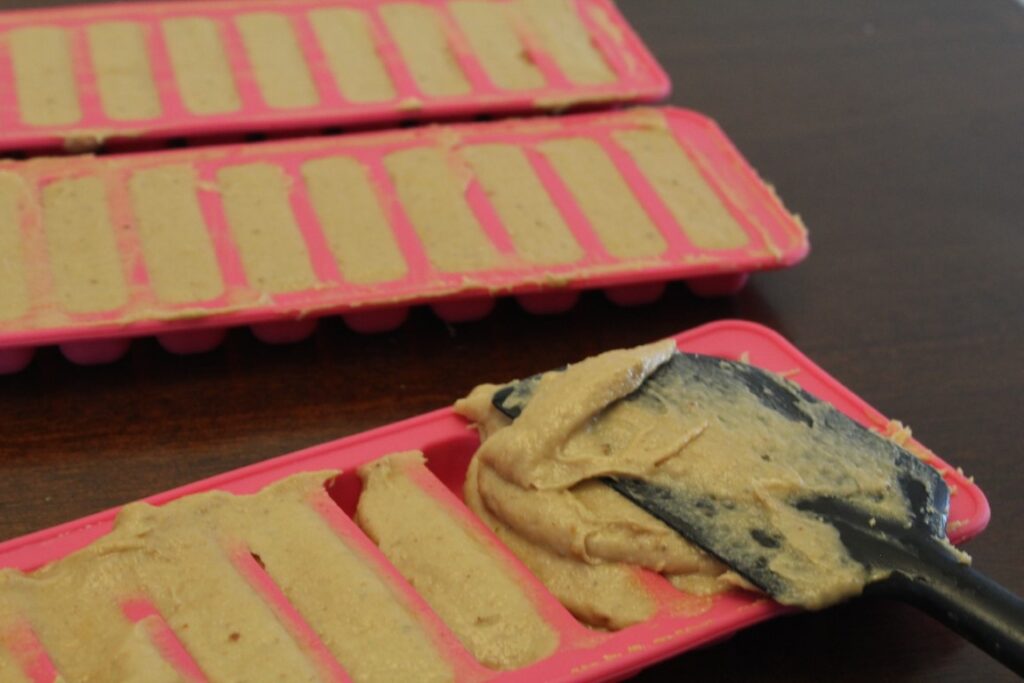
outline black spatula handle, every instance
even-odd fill
[[[926,612],[1001,662],[1020,676],[1024,677],[1024,600],[954,558],[945,547],[933,542],[919,546],[920,560],[910,571],[897,570],[891,577],[870,587],[867,592],[899,599],[914,605]]]

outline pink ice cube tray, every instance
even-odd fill
[[[133,148],[172,138],[207,138],[386,124],[401,121],[559,110],[598,103],[655,101],[669,93],[668,78],[609,0],[563,0],[533,3],[534,13],[509,11],[521,0],[485,0],[470,8],[445,0],[259,0],[255,2],[147,2],[0,13],[0,151],[53,149],[88,150],[106,143]],[[572,65],[583,54],[584,65]]]
[[[22,370],[38,345],[59,344],[69,360],[86,364],[114,361],[127,350],[131,337],[154,335],[173,353],[199,352],[217,346],[228,326],[251,325],[257,336],[271,343],[299,340],[313,331],[318,316],[338,314],[356,331],[381,331],[401,325],[410,305],[429,304],[446,321],[464,321],[487,315],[497,295],[515,295],[529,312],[554,313],[571,307],[582,289],[603,288],[617,304],[638,304],[658,298],[668,280],[685,279],[699,295],[728,294],[740,288],[751,271],[789,266],[804,258],[809,248],[805,229],[783,206],[711,120],[688,110],[661,108],[440,126],[309,139],[131,154],[0,162],[0,245],[6,245],[7,268],[0,268],[0,308],[0,373]],[[353,282],[340,263],[372,259],[364,246],[332,243],[305,173],[315,162],[347,162],[364,197],[380,217],[380,235],[391,240],[399,273],[370,282]],[[521,204],[498,203],[463,157],[482,148],[510,153],[528,179],[527,193],[548,207],[543,220],[563,223],[572,255],[559,260],[511,230],[504,216],[521,219]],[[664,136],[706,194],[689,225],[664,198],[677,188],[640,165],[616,136],[653,130]],[[627,237],[614,244],[592,222],[605,214],[577,200],[576,188],[589,182],[591,167],[569,179],[546,157],[546,144],[583,141],[588,147],[589,163],[603,164],[611,178],[600,194],[619,192],[613,207],[633,207],[628,221],[610,226]],[[451,219],[440,225],[421,225],[404,202],[431,202],[433,197],[414,196],[421,182],[398,184],[386,164],[396,155],[418,150],[438,154],[440,175],[455,174]],[[270,226],[253,226],[229,215],[222,175],[241,169],[275,181],[270,189],[240,203],[279,200],[262,212],[276,216]],[[136,178],[168,169],[185,172],[189,185],[161,185],[156,197],[175,196],[169,207],[141,207],[132,194]],[[701,228],[709,201],[734,225],[733,242],[699,246],[693,230]],[[262,280],[289,254],[307,281],[273,286]],[[245,244],[263,244],[260,231],[274,231],[287,247],[247,262]],[[453,266],[442,251],[471,238],[489,255],[485,263],[463,253]],[[204,271],[208,285],[203,292],[163,294],[160,287],[190,282]],[[193,216],[196,225],[187,247],[182,216]],[[465,226],[462,234],[439,234],[457,219]],[[46,198],[66,208],[61,215],[47,213]],[[87,209],[65,207],[92,196]],[[103,296],[82,303],[81,296],[94,291]],[[546,240],[551,231],[542,231],[530,239]],[[639,245],[648,251],[628,254]]]
[[[676,590],[657,574],[647,574],[646,584],[661,606],[652,619],[613,633],[596,632],[579,625],[543,587],[462,504],[462,487],[468,462],[479,444],[478,438],[451,409],[442,409],[422,416],[230,472],[149,498],[156,506],[189,494],[216,489],[242,494],[254,492],[285,477],[304,471],[341,470],[345,473],[333,481],[318,506],[342,540],[361,553],[418,610],[425,611],[424,620],[438,630],[438,642],[452,643],[453,637],[350,518],[362,489],[355,468],[390,453],[417,448],[425,453],[429,474],[420,484],[453,512],[476,525],[536,599],[539,611],[560,632],[560,646],[553,655],[526,668],[504,672],[486,671],[457,646],[451,655],[459,680],[558,681],[616,681],[656,662],[728,636],[733,632],[789,611],[771,600],[741,591],[715,596],[705,610],[694,610],[694,599]],[[776,333],[753,323],[723,320],[676,336],[681,350],[739,359],[782,373],[818,397],[829,401],[859,423],[885,432],[888,420],[836,381]],[[0,544],[0,566],[32,570],[76,551],[110,530],[117,513],[115,509]],[[952,490],[948,535],[956,543],[963,542],[984,530],[991,512],[983,493],[971,480],[933,455],[929,460],[942,474]],[[58,673],[42,641],[27,621],[18,630],[0,634],[0,645],[13,651],[29,679],[37,683],[53,683]],[[278,613],[285,614],[297,638],[316,638],[300,612],[288,603],[269,574],[239,560],[238,571],[264,599],[274,602]],[[151,636],[164,655],[189,680],[206,681],[198,664],[189,656],[164,620],[149,620]],[[159,614],[144,599],[124,604],[125,618],[136,621]],[[336,680],[345,680],[341,666],[323,648],[315,654],[339,673]]]

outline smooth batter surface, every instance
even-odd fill
[[[749,530],[765,529],[786,539],[792,551],[776,556],[768,567],[793,587],[777,600],[816,609],[859,593],[871,577],[863,566],[850,559],[834,528],[791,506],[796,498],[812,495],[854,498],[874,514],[903,523],[910,515],[901,494],[893,490],[894,464],[880,459],[859,457],[843,439],[821,441],[805,424],[765,410],[753,396],[722,394],[712,384],[687,387],[685,401],[668,389],[654,397],[620,402],[675,353],[674,341],[603,354],[544,377],[517,419],[501,429],[485,428],[484,440],[475,458],[480,461],[476,484],[487,510],[518,533],[546,549],[587,563],[624,562],[670,573],[714,576],[723,570],[697,550],[663,538],[661,523],[591,487],[596,476],[626,475],[672,487],[674,482],[705,491],[709,499],[736,501],[718,512],[735,535],[724,542],[750,545]],[[489,402],[497,386],[484,385],[456,407],[473,420],[488,420]],[[822,404],[808,404],[802,408],[814,416]]]
[[[303,164],[302,175],[317,216],[343,277],[348,281],[360,284],[369,284],[396,280],[404,276],[408,269],[388,219],[381,206],[380,199],[368,176],[366,168],[356,159],[340,156],[317,159]]]
[[[448,4],[449,9],[487,74],[498,87],[511,90],[524,90],[542,87],[547,80],[530,58],[529,54],[516,32],[516,25],[520,18],[514,5],[509,3],[496,3],[483,0],[456,0]]]
[[[142,120],[158,117],[162,110],[148,55],[146,37],[140,24],[126,21],[111,21],[90,24],[87,28],[89,48],[98,85],[101,102],[106,116],[119,121]]]
[[[189,165],[170,165],[137,171],[130,177],[129,186],[147,270],[152,288],[160,300],[175,303],[202,301],[214,298],[223,293],[224,286],[212,241],[198,201],[198,187],[195,169]]]
[[[19,108],[22,120],[29,125],[50,126],[73,124],[80,120],[81,114],[67,33],[62,28],[42,26],[14,29],[4,36],[9,44]]]
[[[618,132],[614,136],[615,141],[630,154],[693,244],[702,249],[732,249],[744,246],[749,242],[749,237],[702,175],[695,163],[666,127],[656,125],[650,129]]]
[[[58,302],[65,310],[75,313],[88,313],[112,310],[125,305],[128,299],[128,289],[109,210],[106,189],[101,178],[92,176],[59,180],[45,186],[42,191],[42,216],[51,269]]]
[[[322,485],[333,473],[300,474],[249,497],[216,492],[188,496],[158,508],[136,503],[123,509],[113,531],[79,552],[30,574],[9,570],[0,571],[0,635],[21,623],[30,624],[63,677],[70,681],[183,681],[174,663],[157,652],[152,636],[153,616],[134,624],[125,614],[124,604],[144,599],[153,605],[209,681],[326,681],[323,654],[317,655],[276,601],[252,582],[252,566],[272,583],[336,662],[356,681],[451,681],[452,668],[438,653],[423,624],[390,585],[337,532],[329,516],[342,514],[327,497]]]
[[[583,138],[563,138],[541,143],[538,147],[558,173],[608,252],[618,258],[637,258],[658,256],[666,249],[667,243],[610,158],[597,142]]]
[[[0,172],[0,320],[12,320],[25,314],[29,307],[29,299],[22,246],[21,225],[21,199],[24,186],[20,178],[7,172]]]
[[[424,94],[431,96],[450,96],[466,94],[471,88],[452,50],[437,11],[428,5],[413,3],[389,3],[381,6],[379,11],[386,25],[417,85]]]
[[[501,220],[521,257],[530,263],[547,264],[571,263],[583,257],[583,252],[548,192],[541,183],[523,150],[517,146],[506,144],[469,145],[460,150],[460,156],[467,162]]]
[[[318,103],[319,97],[294,31],[287,16],[268,12],[259,12],[240,15],[235,19],[264,101],[272,108],[287,109],[313,106]]]
[[[581,85],[601,85],[615,82],[617,77],[605,60],[599,49],[595,46],[589,33],[576,11],[577,4],[571,0],[519,0],[518,6],[528,19],[533,29],[539,36],[544,47],[570,82]]]
[[[422,454],[409,452],[392,455],[375,461],[359,470],[364,483],[356,515],[359,524],[480,662],[491,668],[506,669],[524,666],[548,655],[557,647],[558,635],[540,616],[512,572],[478,534],[457,517],[457,513],[432,496],[417,482],[417,478],[428,477]]]
[[[396,94],[393,82],[377,50],[370,22],[365,12],[352,8],[317,8],[309,12],[308,18],[339,88],[346,99],[356,103],[388,101],[394,98]]]
[[[289,197],[289,180],[280,167],[266,162],[224,167],[217,172],[218,185],[223,199],[225,214],[251,285],[257,290],[270,293],[282,293],[307,289],[317,284],[308,252],[291,208]]]
[[[241,108],[241,100],[236,88],[231,66],[221,40],[219,25],[210,19],[199,17],[178,17],[166,19],[161,23],[178,89],[185,106],[191,113],[201,115],[232,112]]]
[[[441,271],[454,272],[486,269],[497,264],[499,258],[497,252],[487,237],[466,200],[465,194],[470,178],[469,172],[446,147],[415,147],[389,154],[384,161],[402,206],[416,230],[432,264]]]

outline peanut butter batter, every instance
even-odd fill
[[[103,180],[95,175],[81,178],[59,180],[46,185],[42,191],[42,217],[54,282],[58,301],[65,310],[75,313],[91,313],[111,310],[124,306],[128,300],[128,289],[108,205],[108,198]]]
[[[219,25],[212,20],[200,17],[176,17],[163,20],[162,27],[179,92],[188,111],[198,115],[218,114],[236,111],[241,107],[241,101],[235,85],[233,72],[221,39]]]
[[[544,47],[570,82],[582,85],[599,85],[615,82],[617,77],[605,60],[599,49],[595,46],[589,33],[576,10],[577,4],[572,0],[519,0],[519,6],[540,38]]]
[[[195,169],[188,164],[162,166],[138,171],[132,175],[129,185],[141,243],[151,284],[158,298],[171,303],[195,302],[211,299],[223,293],[224,286],[213,245],[197,197],[198,187]]]
[[[0,172],[0,320],[12,320],[25,314],[29,307],[29,298],[22,247],[21,224],[21,197],[23,190],[23,183],[16,175],[6,172]]]
[[[393,82],[377,50],[370,22],[365,12],[353,8],[333,7],[311,10],[307,16],[339,88],[346,99],[359,103],[388,101],[397,96]]]
[[[522,20],[512,3],[496,3],[485,0],[455,0],[449,4],[449,9],[489,77],[498,87],[511,90],[522,90],[540,88],[545,84],[545,77],[531,60],[528,52],[516,32],[516,24]]]
[[[472,89],[451,49],[444,27],[436,9],[426,4],[401,2],[383,4],[379,11],[386,25],[417,85],[424,94],[431,96],[451,96],[467,94]]]
[[[338,156],[316,159],[303,165],[302,173],[306,187],[320,223],[342,275],[347,281],[360,284],[369,284],[400,279],[407,273],[407,265],[380,201],[377,190],[370,181],[366,168],[354,158]]]
[[[67,33],[61,28],[50,26],[16,28],[5,35],[9,43],[15,83],[21,118],[27,124],[37,126],[52,126],[73,124],[80,120],[81,113]]]
[[[319,97],[301,49],[289,20],[285,15],[267,12],[255,12],[238,16],[235,21],[240,33],[264,101],[272,108],[289,109],[313,106],[319,102]]]
[[[89,46],[104,111],[112,120],[125,121],[151,119],[160,115],[162,109],[152,72],[145,35],[141,26],[137,23],[124,21],[90,23],[87,29]]]
[[[186,497],[160,507],[137,503],[122,510],[113,531],[82,550],[30,574],[0,569],[0,668],[19,669],[2,655],[11,644],[2,636],[21,626],[31,627],[62,677],[69,681],[186,681],[181,663],[170,660],[154,645],[153,628],[161,618],[209,681],[330,681],[330,667],[339,665],[354,681],[448,681],[454,674],[420,619],[378,572],[337,531],[331,516],[343,515],[328,498],[322,485],[333,473],[310,473],[293,477],[248,497],[215,492]],[[136,623],[126,605],[144,600],[156,610]],[[311,632],[315,643],[296,626],[296,618]],[[257,579],[261,576],[274,587],[270,592]],[[278,602],[285,599],[290,613]]]
[[[269,293],[284,293],[307,289],[315,285],[316,281],[307,249],[290,204],[290,181],[281,168],[268,162],[222,167],[217,174],[218,185],[223,198],[225,214],[251,284],[256,290]]]
[[[685,405],[668,391],[654,399],[624,400],[676,351],[672,340],[634,349],[606,353],[544,377],[514,423],[494,413],[489,401],[498,387],[484,384],[455,408],[484,427],[474,485],[487,512],[528,541],[560,556],[587,563],[623,562],[661,572],[719,578],[717,582],[698,583],[713,589],[739,581],[700,551],[672,537],[665,527],[630,504],[623,506],[609,490],[598,491],[594,478],[606,475],[624,475],[671,486],[673,481],[699,481],[716,499],[737,501],[736,509],[722,507],[740,544],[748,530],[766,525],[786,538],[795,549],[769,567],[793,587],[788,602],[810,608],[823,607],[859,593],[872,576],[848,555],[834,528],[791,506],[794,498],[811,494],[852,499],[878,516],[909,524],[907,503],[891,490],[897,474],[892,463],[856,457],[839,437],[827,444],[829,458],[820,458],[822,443],[811,438],[808,426],[759,409],[755,397],[732,397],[726,402],[712,386],[688,387]],[[814,416],[823,409],[819,403],[800,406]]]
[[[607,154],[596,141],[583,138],[562,138],[541,143],[538,147],[558,173],[608,252],[618,258],[638,258],[656,256],[666,250],[667,244],[655,225]]]
[[[482,538],[439,499],[432,497],[418,482],[429,476],[421,453],[408,451],[377,460],[359,470],[364,483],[356,517],[360,525],[480,662],[491,668],[506,669],[524,666],[550,654],[558,644],[557,634],[540,616],[513,574]]]

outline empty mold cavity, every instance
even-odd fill
[[[480,445],[480,440],[475,431],[467,428],[466,432],[458,436],[450,437],[426,444],[421,449],[425,457],[427,469],[455,495],[459,500],[463,500],[463,490],[466,473],[473,456]]]

